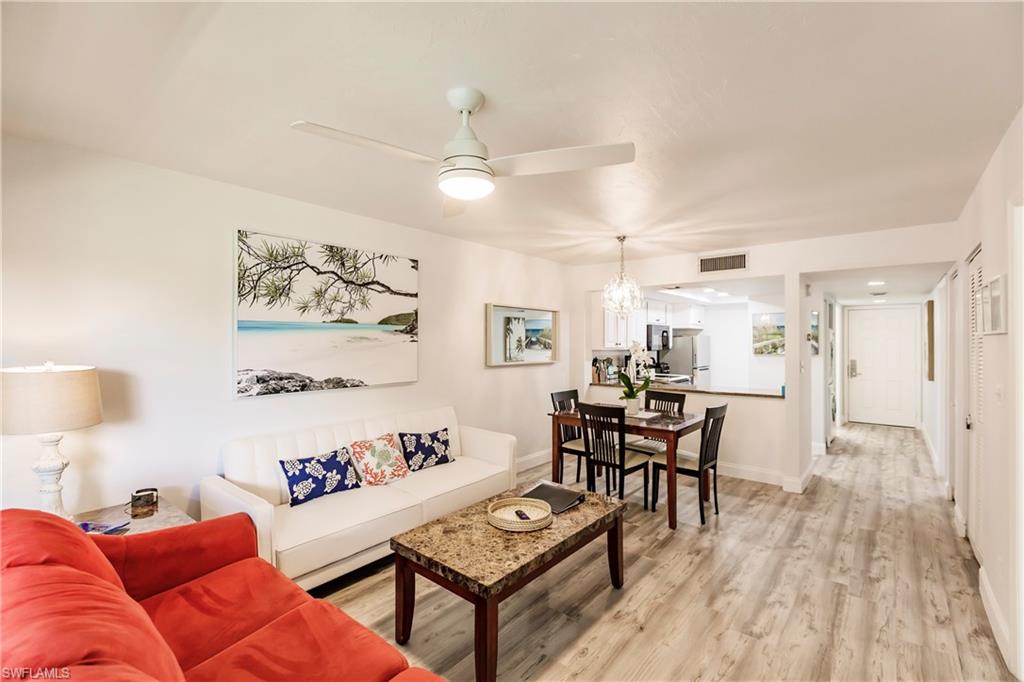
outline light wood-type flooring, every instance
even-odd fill
[[[779,487],[720,476],[721,515],[699,527],[695,479],[680,477],[679,528],[673,533],[666,526],[663,489],[657,514],[642,510],[641,475],[629,476],[626,488],[629,505],[625,527],[625,585],[621,591],[610,587],[604,539],[595,541],[504,602],[500,608],[498,678],[511,680],[1012,680],[998,651],[978,593],[977,566],[967,542],[954,536],[950,503],[945,499],[917,430],[855,424],[840,431],[831,453],[817,458],[814,479],[804,495],[785,493]],[[417,576],[416,610],[410,642],[401,648],[412,664],[423,666],[451,680],[473,679],[473,609],[469,603]],[[392,563],[386,560],[314,590],[394,643],[394,584]],[[520,473],[522,483],[549,476],[547,466]],[[566,481],[575,477],[575,461],[566,463]]]

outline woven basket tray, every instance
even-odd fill
[[[525,532],[543,529],[551,524],[553,519],[550,506],[547,502],[531,498],[513,497],[495,501],[488,506],[487,519],[490,524],[502,530],[517,532]],[[524,511],[531,519],[525,522],[514,514],[517,509]]]

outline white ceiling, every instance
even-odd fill
[[[1021,7],[1020,3],[560,4],[66,4],[3,3],[3,125],[13,133],[49,138],[328,206],[575,264],[615,259],[615,233],[629,233],[628,257],[714,249],[955,219],[1002,134],[1021,105]],[[489,99],[473,125],[494,156],[552,147],[632,140],[638,146],[636,163],[587,172],[503,179],[495,193],[453,218],[441,219],[440,198],[431,169],[291,131],[287,123],[303,117],[435,155],[454,133],[457,119],[444,100],[447,88],[464,84],[480,87]]]
[[[883,298],[888,303],[918,302],[933,290],[943,276],[953,263],[932,263],[889,267],[830,271],[807,275],[806,279],[820,286],[825,293],[831,294],[841,303],[853,305],[872,303]],[[868,286],[868,282],[884,281],[884,286]],[[884,297],[871,296],[872,292],[887,292]]]
[[[782,296],[784,292],[784,278],[780,276],[766,276],[727,280],[718,280],[707,283],[677,283],[664,286],[644,288],[646,298],[675,303],[706,305],[727,305],[747,302],[751,299],[760,300]],[[665,293],[673,290],[677,293]]]

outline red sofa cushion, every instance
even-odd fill
[[[255,528],[251,519],[243,512],[198,523],[132,535],[118,536],[95,535],[90,537],[117,571],[129,595],[137,600],[141,600],[243,559],[257,556],[257,542]]]
[[[201,663],[220,651],[241,640],[292,609],[312,601],[311,597],[294,583],[286,579],[271,565],[259,558],[249,558],[234,563],[142,601],[142,605],[176,656],[182,668],[187,670]]]
[[[95,667],[96,678],[119,679],[116,673],[106,673],[128,666],[143,674],[164,681],[184,680],[182,672],[173,653],[141,607],[120,588],[109,581],[73,567],[44,564],[33,566],[4,567],[0,576],[0,595],[3,638],[0,644],[0,659],[4,667],[57,668],[87,664]]]
[[[319,600],[314,600],[282,616],[248,637],[197,666],[184,672],[190,682],[229,680],[235,682],[300,679],[307,681],[357,680],[361,682],[389,681],[408,667],[407,661],[398,650],[330,604]]]
[[[392,678],[392,682],[444,682],[444,678],[438,676],[433,673],[421,668],[415,667],[410,667],[398,674],[396,677]]]
[[[100,578],[123,590],[124,586],[119,576],[103,553],[86,534],[69,522],[55,515],[27,509],[6,509],[0,515],[0,570],[19,566],[42,565],[68,566]]]

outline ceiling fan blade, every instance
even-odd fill
[[[345,143],[388,153],[410,160],[424,163],[437,164],[439,160],[423,154],[369,138],[315,123],[299,120],[289,124],[293,129],[340,141]]]
[[[546,150],[490,159],[485,162],[493,170],[496,176],[514,176],[561,172],[633,162],[635,158],[635,146],[632,142],[604,145],[592,145]]]
[[[442,202],[442,218],[449,218],[461,215],[465,212],[466,202],[444,196]]]

